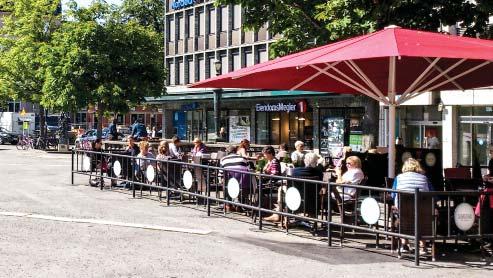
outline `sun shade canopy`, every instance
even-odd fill
[[[281,90],[298,90],[355,94],[364,94],[386,104],[394,103],[399,104],[423,92],[435,90],[462,90],[493,85],[493,41],[447,35],[429,32],[411,30],[393,26],[380,31],[296,53],[193,84],[190,87],[227,88],[243,88]],[[398,102],[394,98],[395,94],[402,95]]]

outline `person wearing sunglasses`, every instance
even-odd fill
[[[336,183],[345,184],[360,184],[364,178],[364,174],[361,168],[362,166],[361,160],[356,156],[350,156],[346,158],[346,166],[348,170],[342,175],[337,178]],[[344,200],[349,200],[355,198],[356,188],[346,187],[340,187],[336,187]]]

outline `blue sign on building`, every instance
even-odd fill
[[[185,7],[193,5],[195,2],[195,0],[174,0],[172,4],[172,9],[176,10],[178,9],[185,8]]]

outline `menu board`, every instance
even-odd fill
[[[238,143],[242,141],[240,140],[246,139],[250,140],[250,116],[246,116],[242,115],[244,116],[230,116],[229,119],[229,142],[234,143]]]

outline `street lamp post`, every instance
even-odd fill
[[[221,95],[223,90],[221,89],[214,89],[213,92],[213,96],[214,116],[214,121],[216,138],[219,138],[220,126],[220,117],[221,111],[220,113],[221,107],[220,109]],[[222,75],[221,74],[222,66],[221,61],[216,59],[215,63],[214,61],[214,65],[216,72],[216,76]]]

